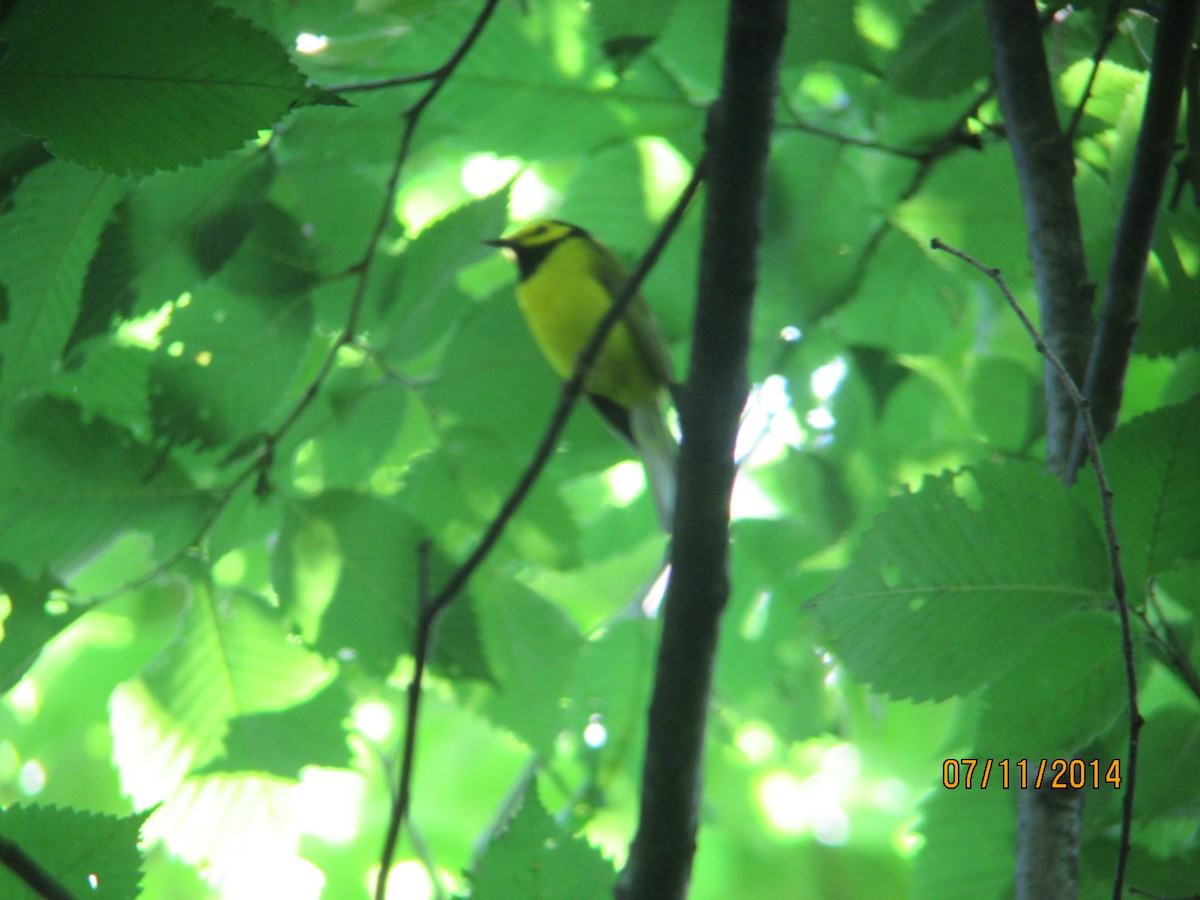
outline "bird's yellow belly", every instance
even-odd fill
[[[579,357],[609,305],[608,295],[597,282],[575,283],[569,290],[542,290],[530,284],[518,291],[518,301],[537,344],[559,376],[567,380],[573,372]],[[586,391],[604,396],[626,408],[652,401],[659,387],[634,344],[624,323],[619,321],[609,334],[585,381]]]

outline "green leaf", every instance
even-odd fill
[[[119,817],[54,806],[14,805],[0,811],[0,836],[18,846],[73,896],[95,898],[99,900],[132,900],[140,895],[142,857],[138,848],[139,832],[150,812]],[[27,885],[5,866],[0,869],[0,894],[11,898],[34,896]]]
[[[976,751],[979,758],[1068,758],[1108,728],[1126,708],[1127,695],[1124,660],[1121,651],[1121,633],[1115,614],[1092,611],[1071,614],[1041,630],[1039,641],[1024,658],[985,690]]]
[[[628,133],[613,97],[581,73],[569,75],[529,37],[515,5],[501,4],[489,23],[486,37],[478,42],[438,100],[438,116],[444,128],[456,135],[456,144],[505,156],[522,156],[529,159],[552,159],[627,138]],[[466,6],[445,5],[446,12],[436,17],[448,40],[457,44],[477,12]],[[547,115],[546,98],[553,97],[553,116]]]
[[[148,694],[181,733],[178,742],[193,749],[193,764],[208,762],[219,754],[230,721],[236,717],[285,709],[315,692],[330,679],[330,665],[316,654],[290,640],[286,625],[279,613],[252,597],[218,595],[200,580],[192,580],[193,595],[179,635],[145,669],[142,678]]]
[[[139,309],[153,311],[221,270],[256,226],[275,172],[267,155],[259,153],[214,161],[184,171],[159,173],[140,182],[130,195],[129,207],[125,215],[130,257],[126,280],[134,286]]]
[[[688,14],[678,14],[673,17],[657,43],[654,55],[669,61],[670,80],[675,83],[676,103],[683,105],[692,103],[705,104],[715,97],[720,78],[720,58],[710,49],[723,45],[728,17],[728,4],[718,0],[694,0],[684,6]],[[653,61],[648,54],[639,59],[638,68],[644,67],[652,73],[661,66],[647,64]],[[642,72],[638,70],[637,75],[644,79]]]
[[[1155,711],[1147,719],[1140,737],[1142,747],[1159,749],[1154,766],[1138,767],[1138,814],[1150,817],[1173,817],[1190,818],[1200,799],[1200,721],[1193,706],[1172,705]]]
[[[769,223],[762,249],[764,268],[762,294],[785,305],[783,324],[806,325],[847,297],[859,276],[860,256],[873,241],[871,235],[884,223],[877,203],[871,198],[862,169],[837,144],[806,134],[783,133],[774,142],[765,214]],[[804,285],[804,292],[797,291],[796,285]]]
[[[580,736],[589,723],[596,722],[605,728],[605,743],[598,750],[604,760],[612,760],[627,767],[630,777],[638,777],[634,767],[640,762],[646,722],[645,712],[651,686],[655,660],[655,622],[645,618],[631,618],[612,623],[599,634],[586,641],[581,648],[569,695],[570,700],[565,712],[567,726]]]
[[[18,392],[46,384],[57,370],[77,315],[88,263],[96,249],[104,223],[126,189],[120,180],[66,164],[53,163],[40,167],[22,180],[12,197],[13,208],[0,218],[0,280],[8,293],[8,317],[0,326],[0,405],[8,401]]]
[[[205,773],[225,771],[262,771],[282,778],[298,780],[305,765],[335,768],[351,768],[351,758],[345,724],[352,703],[344,684],[335,680],[307,700],[281,711],[238,716],[229,722],[224,755],[205,769]]]
[[[365,489],[377,475],[377,469],[398,440],[415,403],[411,390],[400,383],[380,380],[374,372],[362,367],[344,367],[332,373],[323,390],[294,429],[298,442],[311,438],[315,439],[314,453],[302,463],[297,463],[298,474],[316,472],[323,488]],[[389,459],[386,464],[393,471],[408,459]]]
[[[16,566],[0,561],[0,591],[8,595],[10,608],[3,622],[4,633],[0,645],[0,693],[7,692],[20,680],[33,664],[47,643],[87,611],[82,605],[67,605],[65,609],[51,611],[46,604],[52,590],[61,589],[62,583],[47,574],[38,579],[27,579]]]
[[[334,276],[353,268],[362,258],[384,201],[388,157],[395,153],[388,127],[394,115],[394,103],[386,101],[386,91],[358,100],[354,110],[302,110],[292,117],[287,144],[276,151],[283,156],[274,193],[304,225],[305,233],[310,235],[321,272]],[[366,156],[359,165],[350,161]]]
[[[920,190],[895,208],[890,221],[911,236],[916,245],[925,248],[935,236],[1003,271],[1014,296],[1024,297],[1032,283],[1027,241],[1021,227],[1024,220],[1011,155],[989,144],[982,153],[956,154],[943,160],[921,184]],[[976,278],[998,305],[1004,304],[992,283],[972,271],[962,272],[963,263],[938,253],[933,258],[954,277],[959,292],[969,293]]]
[[[846,343],[887,348],[895,353],[923,354],[936,352],[943,348],[955,333],[956,320],[962,316],[961,305],[947,288],[950,279],[931,262],[927,253],[907,236],[890,229],[880,241],[873,264],[864,275],[853,298],[831,317],[832,325]]]
[[[460,324],[445,354],[440,377],[425,394],[433,407],[488,431],[520,449],[526,444],[531,447],[541,424],[548,421],[559,391],[554,373],[541,357],[508,289],[502,294],[470,311]],[[522,415],[514,416],[514,397],[521,399]]]
[[[1153,356],[1177,355],[1200,344],[1200,317],[1193,313],[1200,303],[1200,261],[1195,248],[1200,245],[1200,214],[1193,205],[1179,210],[1165,209],[1161,212],[1147,269],[1142,303],[1139,311],[1141,319],[1135,337],[1135,351]]]
[[[1196,510],[1200,508],[1200,473],[1195,464],[1195,448],[1200,445],[1200,396],[1183,404],[1159,409],[1121,425],[1101,446],[1102,459],[1113,494],[1113,511],[1126,581],[1135,601],[1146,588],[1149,580],[1184,561],[1200,559],[1200,529],[1196,529]],[[1095,482],[1089,471],[1078,478],[1079,489],[1092,507],[1097,507]]]
[[[379,265],[371,288],[382,321],[377,328],[376,347],[390,360],[403,360],[429,353],[459,321],[467,307],[467,298],[457,284],[459,270],[491,253],[481,241],[499,235],[506,221],[507,192],[500,192],[474,203],[459,208],[425,228],[390,265]]]
[[[879,446],[876,452],[880,458],[895,465],[910,478],[911,467],[916,466],[918,472],[943,470],[948,463],[974,460],[981,455],[979,442],[967,418],[966,385],[961,374],[943,365],[935,358],[912,358],[905,361],[917,371],[901,381],[889,395],[878,423]]]
[[[153,359],[152,351],[136,346],[122,346],[114,342],[103,341],[92,346],[81,364],[57,377],[50,388],[51,395],[76,404],[87,414],[98,416],[128,429],[133,436],[144,441],[151,437],[149,391],[150,369]]]
[[[924,8],[906,30],[900,46],[887,65],[887,81],[895,90],[917,97],[945,97],[969,88],[990,71],[991,59],[986,23],[982,5],[972,0],[935,0]]]
[[[824,0],[801,0],[790,4],[789,36],[784,49],[784,61],[791,65],[806,66],[822,61],[842,63],[869,71],[872,67],[866,45],[859,32],[855,19],[858,13],[856,5],[851,3],[831,3]]]
[[[368,672],[380,678],[390,673],[401,653],[411,652],[416,620],[418,581],[418,553],[425,536],[406,513],[380,498],[333,490],[311,500],[290,504],[272,562],[275,583],[286,613],[324,655],[356,660]],[[474,611],[468,598],[461,597],[451,604],[440,622],[433,661],[438,670],[454,677],[488,679],[490,674],[482,651]],[[450,567],[445,559],[434,553],[430,561],[434,590]]]
[[[271,126],[293,106],[322,101],[322,96],[306,89],[304,76],[291,64],[283,47],[272,37],[226,9],[201,0],[182,0],[165,4],[149,0],[99,0],[83,5],[65,0],[14,7],[0,30],[9,50],[0,62],[0,114],[17,128],[46,139],[51,152],[61,158],[122,175],[195,164],[233,150]]]
[[[1008,895],[1012,879],[1015,833],[1014,792],[993,786],[986,790],[965,789],[961,783],[957,789],[934,788],[922,805],[922,816],[918,829],[928,843],[917,857],[914,875],[913,896],[929,900],[959,900],[963,895],[964,885],[972,886],[972,896],[1001,898]],[[981,770],[977,764],[974,774],[977,785]],[[990,894],[982,890],[984,885],[994,889]]]
[[[301,294],[313,286],[317,280],[313,250],[298,221],[275,205],[267,204],[259,210],[252,229],[225,266],[219,277],[222,284],[245,296],[287,297]]]
[[[1098,69],[1092,59],[1079,59],[1063,71],[1059,77],[1059,89],[1066,103],[1073,109],[1077,106],[1086,89],[1090,88],[1087,103],[1084,109],[1086,116],[1098,120],[1109,127],[1117,125],[1130,98],[1141,93],[1146,83],[1147,75],[1110,60],[1101,60]],[[1089,82],[1095,72],[1095,79],[1089,86]]]
[[[655,3],[646,3],[635,0],[605,0],[592,6],[592,18],[600,38],[605,55],[612,61],[618,72],[622,72],[634,59],[652,45],[670,20],[677,5],[677,0]]]
[[[532,900],[557,900],[568,897],[578,900],[599,900],[611,897],[615,876],[611,865],[582,838],[572,837],[560,828],[542,805],[533,787],[525,792],[521,806],[499,837],[492,841],[480,860],[470,896],[475,900],[499,900],[516,897]]]
[[[1026,446],[1037,425],[1035,421],[1036,393],[1040,388],[1026,367],[1007,359],[989,357],[981,359],[972,376],[970,387],[974,424],[987,441],[1001,451],[1016,453]]]
[[[64,575],[85,563],[113,538],[128,531],[144,531],[154,539],[154,558],[160,562],[192,540],[212,507],[214,495],[195,486],[184,471],[112,423],[96,417],[86,422],[80,409],[70,402],[48,398],[25,401],[12,408],[0,424],[0,558],[14,562],[28,578],[38,578],[47,571]]]
[[[518,479],[526,460],[506,452],[494,435],[466,428],[457,428],[444,434],[442,455],[451,468],[450,477],[460,486],[480,522],[486,521],[498,513],[501,503]],[[562,568],[577,564],[579,560],[578,527],[556,490],[563,473],[558,468],[540,480],[522,505],[520,513],[506,528],[506,540],[525,561]],[[625,446],[612,436],[604,433],[603,438],[615,447]],[[581,415],[592,416],[591,410],[582,410]],[[529,430],[529,423],[520,423],[524,429]]]
[[[937,699],[966,694],[993,681],[1029,654],[1045,629],[1074,610],[1106,602],[1109,596],[1104,548],[1092,523],[1056,479],[1033,465],[985,465],[928,479],[919,492],[893,498],[865,536],[838,582],[815,602],[818,613],[840,658],[854,677],[896,698]]]
[[[501,582],[488,592],[488,601],[480,606],[479,612],[488,659],[494,670],[497,686],[484,707],[488,717],[526,742],[543,760],[552,758],[556,739],[562,729],[562,706],[583,641],[578,631],[562,610],[517,583]]]
[[[172,313],[170,323],[161,333],[162,346],[151,366],[151,406],[156,432],[179,444],[195,444],[204,449],[233,444],[275,426],[269,417],[281,408],[298,373],[311,338],[312,310],[307,297],[258,293],[248,296],[237,294],[212,281]]]
[[[741,715],[770,725],[777,735],[791,741],[806,740],[835,727],[825,683],[829,668],[816,648],[811,617],[799,618],[795,598],[812,596],[829,583],[828,577],[807,572],[796,574],[794,562],[810,555],[805,540],[808,530],[798,517],[774,520],[740,519],[733,523],[732,579],[733,591],[726,611],[714,686],[724,702]],[[811,493],[808,501],[815,506],[822,505]]]

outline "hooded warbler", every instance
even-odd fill
[[[484,242],[510,251],[518,269],[517,302],[542,353],[559,376],[566,380],[573,373],[577,360],[601,320],[629,278],[612,252],[581,227],[557,220],[537,220],[508,236]],[[674,509],[677,444],[664,419],[664,405],[674,381],[671,359],[645,299],[640,294],[632,298],[620,320],[613,327],[584,380],[584,390],[602,417],[637,450],[649,480],[664,530],[670,531]]]

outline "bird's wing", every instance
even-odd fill
[[[646,301],[639,292],[626,307],[623,318],[635,346],[654,376],[667,386],[674,384],[673,363],[663,340],[658,326]],[[614,300],[618,296],[628,280],[628,275],[614,255],[604,245],[594,242],[597,252],[593,258],[593,274]]]

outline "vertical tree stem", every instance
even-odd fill
[[[689,375],[680,411],[683,438],[672,554],[673,570],[666,597],[661,641],[650,708],[638,830],[616,894],[626,900],[681,900],[686,896],[696,844],[706,719],[721,616],[729,594],[728,558],[730,498],[735,470],[733,454],[738,422],[748,391],[747,362],[761,225],[761,214],[781,50],[787,17],[787,0],[732,0],[729,9],[721,95],[710,112],[707,135],[709,171],[696,319]]]

